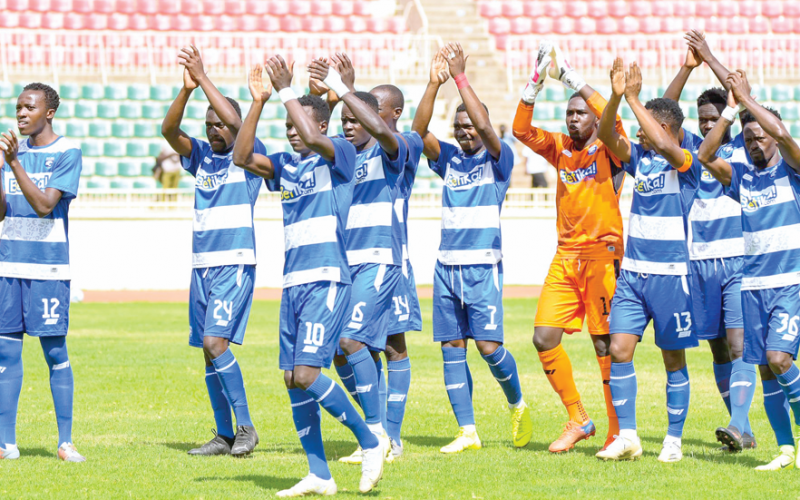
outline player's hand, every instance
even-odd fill
[[[201,80],[207,76],[203,64],[199,50],[193,45],[182,48],[178,55],[178,63],[184,67],[184,87],[190,90],[196,88]]]
[[[13,130],[9,129],[7,133],[0,134],[0,147],[3,151],[5,162],[10,165],[14,161],[17,159],[19,144],[18,139]]]
[[[277,55],[268,59],[265,67],[273,87],[279,91],[290,87],[293,77],[293,71],[294,61],[290,68],[281,55]]]
[[[352,63],[346,53],[336,53],[332,58],[332,65],[336,68],[340,75],[343,82],[351,92],[355,90],[354,81],[355,83],[355,71]]]
[[[734,72],[730,73],[727,79],[727,83],[728,83],[735,99],[738,104],[749,97],[751,92],[751,88],[746,76],[745,70],[737,70]]]
[[[430,83],[438,85],[443,85],[449,78],[448,67],[445,55],[446,47],[443,47],[440,51],[436,53],[431,64]]]
[[[610,72],[610,76],[612,87],[612,92],[615,96],[620,97],[625,93],[626,85],[626,75],[624,69],[622,58],[617,57],[614,61]]]
[[[693,48],[688,48],[686,56],[684,66],[685,67],[691,70],[701,65],[703,61],[695,52]]]
[[[309,70],[309,88],[310,94],[318,96],[323,96],[327,94],[330,89],[320,80],[313,77]],[[324,60],[324,58],[319,58],[319,60]]]
[[[624,93],[626,100],[637,99],[641,90],[642,84],[642,80],[641,71],[637,63],[631,63],[628,71],[625,76],[626,84]]]
[[[446,44],[445,48],[447,52],[447,61],[451,77],[455,77],[465,72],[466,62],[469,56],[465,55],[462,46],[458,43],[451,43]]]
[[[705,39],[704,32],[694,29],[687,32],[684,37],[690,49],[693,50],[695,55],[701,59],[701,61],[708,61],[713,59],[713,55]]]
[[[307,68],[308,70],[310,79],[317,80],[323,85],[324,85],[323,81],[327,78],[329,71],[329,65],[327,61],[323,58],[319,58],[311,61]]]
[[[257,64],[252,66],[248,79],[249,89],[254,102],[259,103],[263,103],[268,101],[272,93],[272,87],[271,82],[267,79],[266,86],[262,74],[263,68],[261,65]]]

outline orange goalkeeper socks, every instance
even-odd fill
[[[619,434],[619,425],[615,409],[613,405],[610,387],[610,378],[611,360],[610,356],[605,356],[603,357],[597,356],[602,376],[604,396],[607,411],[608,423],[608,438]]]
[[[570,419],[578,423],[583,424],[587,422],[589,418],[580,399],[580,395],[576,387],[573,376],[572,366],[569,357],[561,344],[553,349],[538,353],[540,359],[542,363],[544,371],[552,387],[560,397],[568,412]]]

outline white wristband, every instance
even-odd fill
[[[329,68],[328,73],[326,77],[322,82],[341,98],[350,91],[348,87],[344,84],[339,73],[333,68]]]
[[[297,99],[296,95],[291,87],[286,87],[278,92],[279,97],[284,104],[290,100]]]
[[[736,107],[726,107],[726,109],[721,113],[721,117],[725,119],[730,122],[734,122],[736,114],[738,114],[740,110],[738,106]]]

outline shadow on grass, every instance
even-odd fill
[[[158,444],[166,447],[172,449],[180,451],[187,452],[192,449],[200,447],[204,443],[194,443],[172,442],[166,442],[162,443],[158,443]]]
[[[35,448],[20,447],[20,455],[24,457],[25,456],[32,456],[52,458],[52,457],[56,456],[56,452],[39,447]]]
[[[685,445],[683,448],[684,454],[684,458],[692,458],[711,462],[738,465],[751,469],[759,465],[764,465],[763,461],[751,455],[749,450],[737,453],[731,453],[719,450],[720,444],[701,440],[683,438],[681,444],[689,444],[695,448],[691,450],[687,450]],[[645,454],[651,454],[657,457],[660,451],[660,446],[664,440],[654,437],[641,437],[642,441],[652,443],[659,445],[645,450]]]
[[[290,488],[302,479],[302,477],[292,478],[279,477],[264,475],[243,475],[239,476],[219,476],[201,477],[195,478],[195,482],[216,481],[233,481],[250,482],[263,489],[279,491]],[[358,490],[357,485],[347,485],[353,487],[342,490],[342,485],[338,485],[340,489],[337,496],[370,497],[375,497],[380,495],[380,485],[374,490],[367,494],[361,494]]]
[[[437,448],[440,448],[450,443],[455,438],[451,437],[429,436],[401,436],[403,442],[411,443],[417,446]]]

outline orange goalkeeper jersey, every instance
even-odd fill
[[[625,174],[620,162],[599,139],[580,150],[575,149],[573,142],[568,135],[545,131],[531,125],[533,106],[520,102],[513,123],[513,132],[516,138],[557,168],[558,174],[556,203],[557,209],[558,250],[556,255],[565,258],[577,258],[590,260],[609,258],[623,258],[623,225],[619,205],[619,198]],[[596,91],[586,103],[599,118],[607,102]],[[619,133],[625,135],[621,119],[617,117],[616,128]]]

